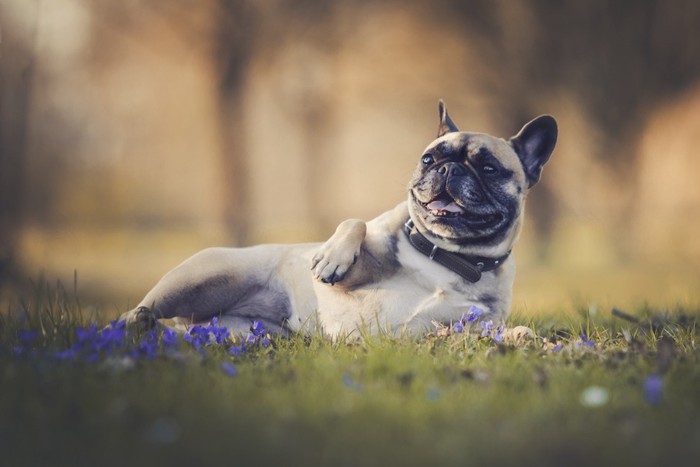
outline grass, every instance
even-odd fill
[[[455,333],[418,339],[369,337],[362,342],[331,343],[319,336],[275,339],[271,348],[257,346],[235,358],[221,345],[208,346],[205,355],[182,341],[175,352],[159,351],[157,358],[132,358],[119,354],[97,358],[56,359],[56,353],[76,344],[76,331],[101,318],[84,312],[78,302],[63,290],[42,288],[29,302],[13,306],[0,317],[0,440],[2,465],[212,465],[216,464],[353,465],[695,465],[700,455],[700,351],[697,344],[697,312],[677,311],[661,317],[652,310],[638,310],[639,324],[601,314],[593,318],[583,311],[578,317],[539,316],[532,320],[515,315],[509,324],[528,324],[541,338],[517,349],[475,335]],[[644,394],[649,375],[661,377],[662,391]],[[22,344],[27,329],[40,331],[30,344]],[[584,332],[593,346],[578,336]]]

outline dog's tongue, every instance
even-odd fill
[[[428,204],[427,208],[431,210],[442,211],[447,211],[453,213],[460,214],[464,212],[464,209],[459,206],[453,201],[448,203],[442,200],[435,200]]]

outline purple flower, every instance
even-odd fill
[[[201,350],[205,346],[213,345],[215,343],[223,346],[230,337],[230,331],[224,326],[218,326],[219,321],[219,317],[214,317],[210,325],[206,326],[196,325],[189,328],[188,333],[183,336],[185,341],[192,344],[197,350]]]
[[[236,376],[237,375],[237,371],[236,367],[229,362],[225,362],[221,363],[220,368],[227,376],[232,377]]]
[[[38,331],[34,330],[19,330],[18,333],[18,337],[22,345],[25,346],[31,345],[38,336]]]
[[[663,377],[658,374],[653,374],[648,376],[645,380],[643,384],[643,391],[644,397],[647,402],[652,405],[657,405],[661,403],[663,398]]]
[[[464,329],[462,324],[461,322],[457,322],[452,324],[452,330],[457,333],[462,333]]]
[[[31,344],[35,341],[39,334],[37,330],[19,330],[17,333],[18,339],[19,337],[20,344],[12,347],[12,353],[18,357],[24,355],[26,352],[31,351]]]
[[[259,321],[255,320],[252,325],[250,329],[254,336],[256,337],[261,336],[265,334],[267,334],[267,330],[264,327],[263,323]]]
[[[214,317],[211,324],[208,328],[209,332],[213,335],[214,339],[217,344],[222,345],[230,338],[230,331],[224,326],[218,326],[219,321],[219,317]]]
[[[484,313],[482,309],[478,307],[472,305],[467,312],[461,319],[462,324],[466,325],[467,323],[471,323],[477,321]]]
[[[560,351],[563,347],[564,346],[560,343],[556,345],[551,349],[552,352],[556,352]]]
[[[493,330],[493,322],[494,321],[490,320],[488,321],[482,321],[481,320],[480,325],[483,330],[481,336],[484,337],[490,337]]]
[[[492,320],[487,321],[480,321],[479,323],[482,329],[481,336],[486,338],[489,337],[496,343],[501,343],[504,338],[503,333],[505,329],[505,325],[500,325],[495,328]]]
[[[93,342],[97,339],[97,326],[95,322],[87,328],[80,327],[75,330],[78,343],[85,344],[89,344]]]
[[[112,321],[109,327],[102,330],[100,335],[95,336],[94,341],[94,351],[105,351],[111,354],[113,350],[123,347],[126,342],[126,332],[125,321]]]
[[[504,337],[502,333],[503,331],[499,325],[499,327],[496,333],[494,334],[492,338],[494,342],[499,343],[500,343],[503,341]]]
[[[71,360],[76,358],[77,357],[77,353],[75,349],[74,348],[70,348],[63,351],[60,351],[55,354],[55,357],[60,360]]]
[[[162,336],[162,342],[164,346],[169,348],[177,346],[179,342],[177,332],[171,329],[164,329]]]
[[[214,337],[215,342],[220,345],[225,344],[226,340],[228,340],[230,336],[230,333],[228,329],[224,327],[218,327],[211,330]]]
[[[195,325],[190,328],[188,333],[184,334],[184,340],[192,344],[195,349],[199,351],[206,345],[210,344],[210,332],[208,327],[203,326],[199,325]]]
[[[147,358],[152,359],[157,357],[159,352],[160,348],[158,341],[158,331],[154,329],[145,334],[138,344],[138,355],[143,358]]]
[[[595,343],[593,341],[589,340],[586,334],[582,332],[579,336],[580,342],[576,344],[580,345],[581,343],[586,346],[590,347],[594,347]]]
[[[243,352],[245,352],[246,348],[244,343],[243,343],[239,346],[233,345],[228,349],[228,353],[233,356],[236,357],[240,356]]]

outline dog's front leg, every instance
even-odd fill
[[[313,258],[311,268],[315,278],[325,283],[334,284],[343,280],[357,260],[361,247],[366,235],[367,226],[364,221],[356,219],[349,219],[340,224],[333,235],[319,249]]]

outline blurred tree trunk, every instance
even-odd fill
[[[248,62],[253,50],[257,16],[255,8],[245,1],[219,0],[218,7],[218,23],[215,30],[215,42],[214,59],[219,75],[220,110],[223,142],[221,166],[225,176],[224,193],[226,200],[224,216],[228,231],[232,232],[233,242],[237,245],[244,245],[248,243],[250,218],[248,192],[248,181],[249,175],[246,160],[245,118],[243,96],[243,86]]]
[[[17,278],[19,274],[16,253],[19,233],[23,218],[24,180],[25,172],[28,112],[30,103],[33,60],[33,46],[36,24],[36,9],[31,26],[31,30],[21,30],[6,17],[0,4],[0,283]]]

